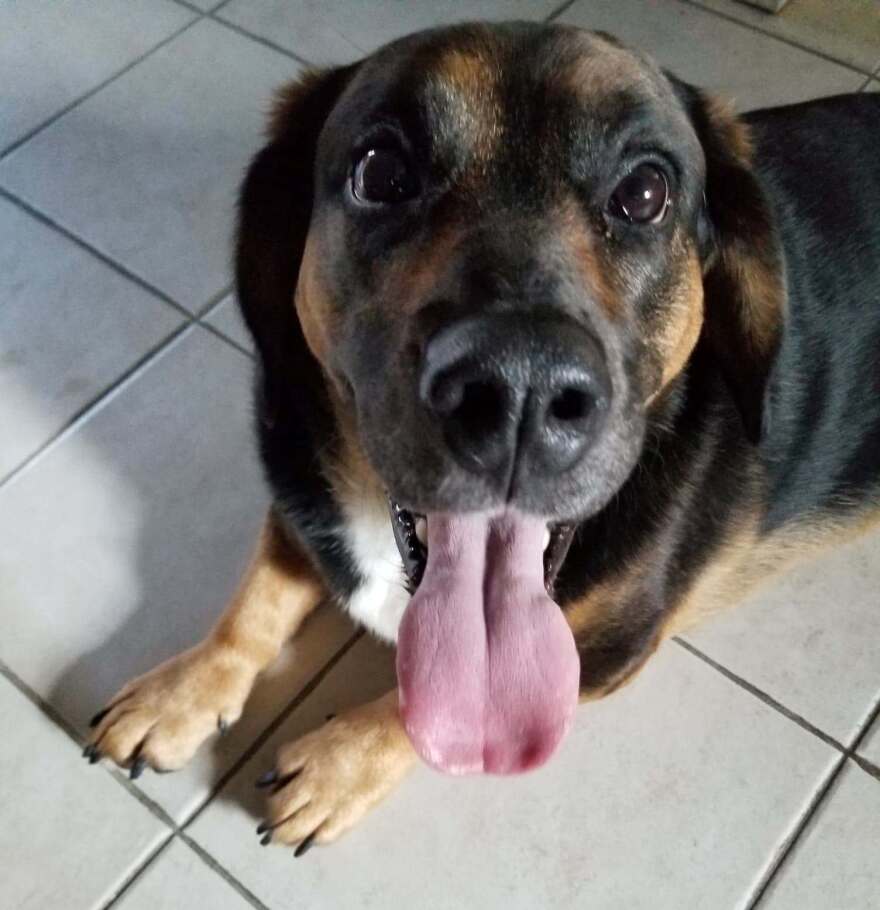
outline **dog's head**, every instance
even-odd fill
[[[702,335],[716,351],[752,437],[760,431],[762,391],[776,341],[781,290],[775,238],[759,186],[750,172],[746,131],[729,113],[607,36],[570,28],[522,24],[461,26],[421,33],[391,44],[357,65],[310,75],[281,93],[271,124],[269,145],[255,161],[246,184],[239,252],[239,291],[275,396],[297,395],[297,369],[285,340],[301,332],[331,392],[337,417],[347,423],[391,497],[410,512],[432,516],[497,515],[533,516],[542,527],[596,514],[623,484],[639,459],[648,422],[685,366]],[[454,527],[435,534],[446,551],[478,531]],[[508,552],[527,534],[515,521]]]

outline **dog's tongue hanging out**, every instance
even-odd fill
[[[428,556],[423,578],[404,615],[398,634],[397,668],[402,719],[417,752],[432,766],[450,773],[517,773],[540,765],[554,752],[569,728],[578,699],[579,660],[572,634],[560,608],[545,592],[543,562],[544,520],[510,511],[504,514],[428,515]]]

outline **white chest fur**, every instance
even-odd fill
[[[396,642],[399,624],[410,597],[404,586],[404,572],[400,555],[392,531],[387,508],[381,503],[368,500],[349,502],[343,500],[341,504],[346,520],[345,535],[358,570],[365,582],[353,594],[347,606],[352,617],[377,635],[391,642]]]

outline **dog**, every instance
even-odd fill
[[[141,772],[180,768],[206,738],[238,720],[255,679],[314,608],[329,597],[397,650],[398,690],[339,716],[280,751],[275,768],[258,782],[271,791],[262,839],[306,848],[334,841],[392,789],[419,757],[447,773],[516,773],[544,763],[563,738],[578,702],[607,695],[634,676],[663,639],[724,606],[803,555],[870,527],[880,510],[880,95],[843,96],[736,116],[725,103],[681,81],[608,35],[553,24],[456,25],[398,39],[357,64],[308,74],[279,92],[264,147],[252,162],[241,192],[236,274],[239,303],[257,348],[256,429],[273,502],[252,563],[233,601],[204,642],[130,683],[95,718],[85,755]]]

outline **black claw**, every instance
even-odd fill
[[[266,772],[257,779],[254,786],[261,789],[269,786],[275,783],[278,779],[278,774],[277,770],[273,769]]]
[[[227,721],[222,717],[218,717],[217,723],[217,727],[221,736],[226,734],[229,729],[229,725]]]
[[[271,825],[267,822],[263,822],[256,828],[256,834],[261,835],[270,829]]]
[[[84,748],[82,754],[82,758],[86,758],[90,757],[91,752],[95,749],[94,744],[88,743]]]
[[[93,728],[99,725],[101,722],[107,715],[110,712],[111,708],[109,707],[103,709],[94,715],[89,722],[89,727]]]
[[[89,763],[93,765],[101,760],[102,756],[96,747],[93,747],[90,753],[89,758]]]
[[[147,760],[143,757],[138,757],[134,762],[131,767],[129,774],[130,780],[136,780],[142,775],[147,765]]]
[[[304,839],[295,850],[294,854],[295,858],[302,857],[314,844],[317,831],[314,831]]]
[[[271,842],[272,836],[271,832],[266,834],[261,838],[260,842],[261,846],[267,846]]]

